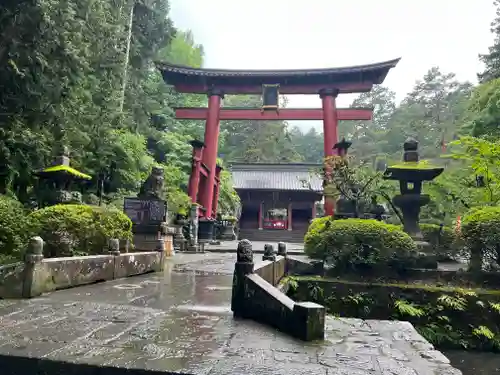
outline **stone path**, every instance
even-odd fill
[[[327,318],[327,341],[320,343],[306,343],[295,340],[272,329],[250,321],[233,320],[229,304],[235,254],[201,254],[177,254],[163,273],[120,280],[55,292],[40,298],[22,301],[0,301],[0,354],[45,358],[70,362],[209,375],[243,374],[366,375],[460,375],[460,371],[451,368],[446,358],[432,348],[408,323]]]

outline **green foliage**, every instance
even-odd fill
[[[371,205],[372,198],[381,196],[388,203],[393,207],[393,211],[397,214],[399,213],[392,203],[390,195],[394,190],[389,181],[383,179],[383,173],[374,171],[371,167],[364,164],[356,164],[354,159],[349,157],[332,156],[325,159],[324,165],[326,170],[330,171],[327,176],[324,192],[325,197],[335,200],[341,198],[352,203],[354,217],[360,217],[361,214],[368,213]],[[321,170],[319,175],[323,175],[323,170]]]
[[[0,263],[9,261],[10,260],[19,259],[21,255],[24,251],[29,237],[29,220],[26,212],[21,203],[13,198],[4,195],[0,195]]]
[[[500,78],[497,78],[482,84],[475,88],[471,97],[468,108],[468,113],[469,121],[464,127],[471,129],[471,134],[476,137],[483,136],[492,136],[496,137],[500,136],[500,132],[498,128],[498,124],[500,119]]]
[[[42,0],[35,3],[23,2],[11,2],[0,8],[0,26],[4,32],[0,36],[0,79],[3,94],[0,99],[0,161],[0,193],[13,192],[23,204],[33,199],[35,182],[31,172],[48,166],[54,156],[54,150],[63,144],[70,148],[72,167],[94,177],[94,185],[89,193],[95,193],[95,180],[102,171],[106,175],[104,203],[120,205],[124,196],[134,196],[154,164],[167,165],[165,183],[170,206],[174,208],[187,204],[185,192],[191,163],[191,148],[187,142],[194,138],[203,139],[203,123],[195,121],[178,122],[174,119],[173,106],[205,106],[207,99],[202,95],[178,95],[166,84],[152,62],[157,59],[197,67],[203,66],[203,48],[195,42],[191,32],[175,30],[169,17],[169,5],[167,0],[142,1],[131,3],[123,0],[109,1],[100,0],[64,1]],[[234,203],[232,186],[225,186],[221,198],[222,205]],[[128,40],[130,40],[130,54],[126,55]]]
[[[500,234],[498,230],[500,223],[500,207],[486,207],[482,208],[476,208],[469,211],[463,218],[461,232],[461,236],[466,246],[471,252],[471,268],[477,270],[482,268],[484,262],[489,266],[493,266],[497,269],[500,264]]]
[[[32,234],[42,237],[45,242],[44,253],[45,257],[55,257],[81,255],[103,254],[107,246],[108,240],[114,238],[124,241],[131,239],[132,221],[120,210],[82,205],[56,205],[32,212],[29,216],[32,222]]]
[[[404,300],[397,300],[394,302],[394,306],[398,312],[401,316],[420,317],[424,316],[425,315],[425,311]]]
[[[468,348],[496,352],[500,351],[500,324],[498,318],[499,294],[495,290],[476,292],[472,290],[457,288],[442,288],[427,286],[356,282],[341,280],[331,280],[307,277],[294,277],[295,287],[288,289],[288,295],[296,300],[317,302],[325,306],[329,314],[364,319],[391,319],[408,321],[431,343],[439,349],[457,349]],[[321,293],[313,292],[320,289]]]
[[[496,9],[496,16],[491,25],[491,29],[490,29],[494,36],[494,43],[489,49],[489,54],[480,55],[480,59],[485,66],[485,70],[477,76],[481,82],[487,82],[496,78],[500,78],[500,2],[496,0],[493,2]]]
[[[459,186],[464,186],[464,182],[469,185],[468,194],[469,206],[473,206],[496,205],[500,200],[500,195],[497,187],[500,186],[500,140],[490,141],[483,139],[466,136],[452,143],[453,148],[449,157],[453,159],[461,162],[461,167],[467,170],[469,181],[465,181],[459,182]],[[470,186],[470,179],[478,176],[483,176],[484,187],[478,189],[476,184]]]
[[[327,260],[340,269],[348,269],[360,267],[369,267],[374,265],[387,263],[408,257],[412,251],[416,250],[415,244],[411,237],[404,232],[397,226],[374,220],[350,219],[329,221],[323,218],[314,220],[305,237],[305,251],[308,256]]]
[[[326,230],[330,227],[333,222],[332,217],[328,216],[319,218],[313,219],[310,224],[304,238],[304,248],[306,253],[309,257],[317,259],[323,259],[324,255],[324,248],[320,245],[323,238]]]
[[[456,236],[454,230],[448,227],[434,224],[420,224],[421,233],[422,233],[424,240],[430,244],[436,254],[450,254],[452,253],[457,242]]]
[[[303,157],[297,151],[289,133],[288,124],[283,121],[224,121],[220,123],[223,143],[220,147],[220,154],[223,154],[225,159],[233,162],[256,163],[285,163],[302,161]],[[224,105],[228,107],[236,107],[257,108],[261,108],[261,100],[259,96],[245,95],[239,95],[237,96],[228,96],[225,100]]]

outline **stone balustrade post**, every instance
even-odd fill
[[[264,253],[262,257],[262,260],[266,260],[273,261],[273,263],[276,259],[276,256],[274,248],[272,244],[265,244],[264,247]]]
[[[109,255],[118,256],[120,255],[120,243],[119,239],[113,238],[108,240],[108,253]]]
[[[279,242],[278,245],[278,249],[277,254],[280,256],[286,257],[287,255],[287,247],[286,243],[282,242]]]
[[[245,276],[254,272],[253,251],[251,241],[244,239],[239,241],[237,249],[237,258],[233,275],[233,280],[231,304],[231,309],[235,317],[244,318],[248,312],[247,307],[247,298],[245,290]]]
[[[30,239],[27,251],[24,258],[25,267],[24,270],[22,297],[25,298],[32,298],[41,295],[43,291],[43,284],[46,280],[43,280],[43,267],[42,262],[44,258],[43,253],[44,242],[42,238],[37,236]]]

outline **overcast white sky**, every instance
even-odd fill
[[[493,41],[489,26],[495,15],[495,9],[491,0],[261,0],[171,0],[171,14],[177,28],[192,30],[196,40],[205,47],[205,67],[213,68],[250,69],[279,69],[335,67],[373,63],[401,57],[402,59],[396,68],[391,70],[384,84],[396,92],[399,101],[432,66],[438,66],[445,72],[455,72],[460,80],[476,81],[476,73],[482,69],[477,55],[486,51]],[[290,96],[290,107],[320,107],[319,97]],[[338,100],[339,106],[348,106],[353,99],[353,95],[341,95]]]

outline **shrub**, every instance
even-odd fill
[[[324,231],[332,224],[334,220],[331,216],[326,216],[319,218],[313,219],[304,238],[304,249],[307,255],[313,258],[319,259],[323,258],[323,253],[322,248],[319,247],[319,244],[324,235]]]
[[[117,238],[121,240],[131,239],[132,222],[121,210],[83,205],[55,205],[30,213],[33,225],[32,234],[41,236],[45,240],[44,253],[45,257],[56,257],[80,255],[102,254],[110,238]]]
[[[311,257],[323,259],[333,263],[336,268],[343,269],[352,269],[369,267],[378,264],[385,264],[406,258],[416,249],[416,245],[409,235],[404,232],[397,226],[374,220],[353,219],[337,220],[328,220],[324,218],[312,223],[306,235],[305,244],[305,253]]]
[[[462,221],[461,232],[464,243],[471,252],[471,268],[476,269],[482,268],[483,256],[485,256],[486,263],[495,264],[495,269],[500,263],[500,207],[485,207],[483,208],[476,208],[469,211],[464,217]]]
[[[4,195],[0,195],[0,263],[6,262],[19,258],[24,251],[29,237],[29,222],[27,214],[19,201]]]

